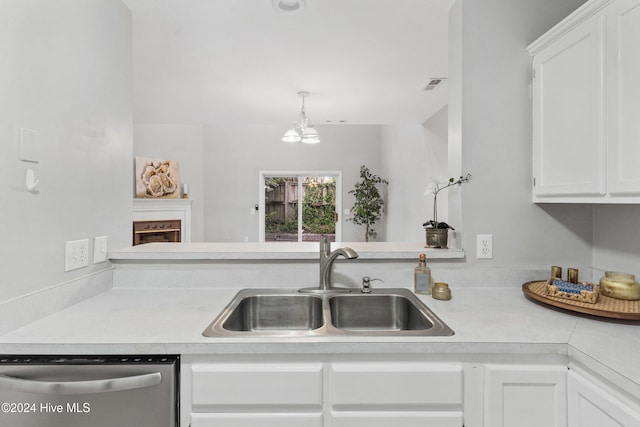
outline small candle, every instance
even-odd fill
[[[183,184],[183,194],[187,194],[189,193],[188,188],[188,184],[184,183],[186,184]]]

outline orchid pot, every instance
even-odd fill
[[[425,227],[426,237],[426,248],[433,248],[448,249],[448,233],[449,229],[437,229],[429,228]]]

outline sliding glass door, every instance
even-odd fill
[[[261,241],[272,242],[307,242],[319,241],[322,235],[328,235],[332,241],[340,240],[340,225],[338,218],[340,199],[340,182],[341,174],[337,172],[279,172],[262,172],[260,180],[261,191],[260,222],[260,235]]]

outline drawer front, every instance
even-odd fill
[[[395,412],[353,413],[338,413],[334,415],[333,427],[434,427],[463,427],[463,418],[461,412]]]
[[[192,405],[199,405],[322,405],[322,364],[314,364],[283,365],[275,364],[193,364],[192,369]]]
[[[410,363],[346,363],[332,365],[330,374],[331,378],[330,382],[332,401],[332,405],[395,405],[406,406],[410,405],[425,406],[461,405],[463,400],[463,378],[462,367],[457,365]]]
[[[322,414],[318,413],[296,414],[267,413],[261,414],[237,414],[233,413],[215,414],[202,414],[198,413],[192,415],[191,427],[322,427],[323,423],[322,418]]]

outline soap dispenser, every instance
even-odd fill
[[[414,290],[416,294],[423,294],[428,295],[432,293],[432,287],[431,272],[430,268],[426,266],[426,255],[423,253],[419,255],[419,264],[414,270]]]

